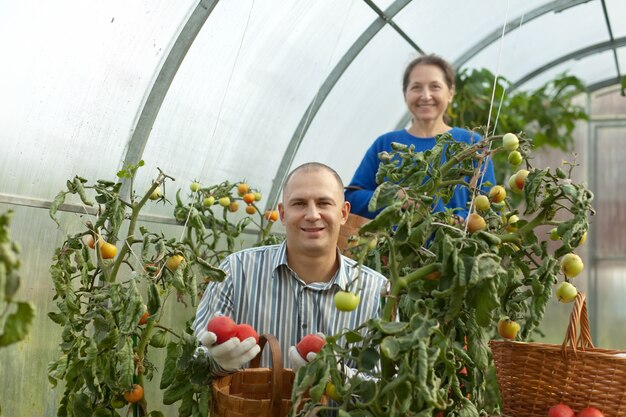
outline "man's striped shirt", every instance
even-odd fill
[[[355,261],[340,254],[340,266],[334,277],[328,282],[316,282],[307,284],[287,265],[286,242],[282,244],[246,249],[228,256],[220,266],[226,273],[224,282],[211,282],[207,287],[198,307],[193,327],[196,335],[207,326],[208,321],[214,316],[221,315],[230,316],[236,323],[247,323],[254,327],[259,334],[268,333],[273,335],[279,340],[283,354],[284,366],[289,367],[287,351],[307,334],[321,332],[327,335],[337,334],[346,329],[352,329],[372,318],[379,317],[381,312],[381,293],[386,289],[387,279],[377,272],[364,266],[359,267]],[[346,312],[337,310],[334,304],[334,296],[339,291],[357,291],[359,270],[361,275],[360,290],[360,303],[354,311]],[[268,355],[264,355],[264,363]]]

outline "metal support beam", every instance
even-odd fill
[[[304,113],[297,127],[294,132],[281,161],[273,181],[272,187],[268,195],[266,209],[273,209],[277,204],[284,181],[290,169],[296,154],[311,124],[322,105],[337,82],[356,57],[381,29],[397,15],[411,0],[396,0],[383,12],[384,18],[380,16],[366,29],[346,52],[329,74]]]
[[[180,66],[196,37],[219,0],[200,0],[185,24],[165,59],[161,68],[151,87],[146,100],[139,112],[133,132],[128,145],[122,168],[131,164],[135,164],[141,159],[150,134],[165,97]],[[128,179],[122,179],[121,195],[126,195],[130,185]]]
[[[587,56],[605,51],[611,49],[615,50],[615,49],[626,46],[626,36],[612,41],[603,42],[580,49],[559,57],[527,74],[514,83],[510,91],[513,91],[526,82],[549,69],[567,61],[581,59]],[[618,76],[616,82],[620,82],[620,78]]]

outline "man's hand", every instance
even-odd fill
[[[305,365],[309,362],[315,359],[317,352],[325,342],[325,333],[318,332],[315,334],[321,338],[320,342],[320,346],[315,348],[314,347],[315,351],[311,351],[306,354],[306,358],[301,355],[296,346],[291,346],[288,351],[288,355],[291,363],[291,367],[296,373],[299,368]],[[311,337],[311,335],[307,335],[297,344],[300,345],[304,339]]]
[[[234,372],[240,369],[260,352],[260,347],[256,342],[255,337],[250,337],[241,342],[236,336],[216,346],[217,337],[214,332],[205,331],[200,334],[198,338],[200,342],[206,349],[209,355],[219,367],[228,372]]]
[[[288,351],[288,355],[290,360],[291,367],[295,373],[300,368],[317,357],[315,352],[309,352],[306,358],[302,357],[295,346],[291,346]]]

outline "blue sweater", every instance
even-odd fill
[[[346,199],[351,205],[351,213],[370,218],[374,218],[381,211],[373,212],[368,211],[368,205],[374,191],[378,185],[375,180],[380,162],[378,154],[383,151],[391,152],[391,142],[396,142],[408,145],[414,145],[417,152],[429,150],[435,145],[436,141],[434,137],[424,138],[419,138],[412,135],[405,130],[400,130],[387,133],[377,138],[366,152],[348,187],[356,187],[360,189],[346,189],[345,194]],[[457,186],[451,199],[445,207],[450,208],[458,208],[454,213],[464,218],[468,215],[467,204],[471,197],[466,187]],[[480,135],[464,129],[454,127],[449,131],[454,140],[469,144],[481,140]],[[482,184],[489,182],[495,186],[495,176],[492,162],[489,157],[485,173],[482,180]],[[435,212],[444,211],[444,203],[439,199],[435,204],[433,209]]]

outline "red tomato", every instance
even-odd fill
[[[547,415],[549,417],[574,417],[575,415],[574,411],[568,406],[562,403],[555,405],[550,408]]]
[[[318,353],[326,342],[322,337],[316,334],[309,334],[304,336],[300,342],[296,346],[296,348],[302,357],[306,359],[309,352],[313,352]]]
[[[604,415],[597,409],[593,407],[587,407],[579,412],[576,417],[604,417]]]
[[[248,324],[238,324],[236,327],[236,336],[240,341],[244,341],[246,339],[253,336],[257,343],[259,342],[259,336],[255,329],[250,325]]]
[[[235,322],[229,317],[225,316],[216,316],[210,320],[207,326],[207,330],[214,333],[217,337],[217,344],[220,344],[236,336],[237,330],[237,326]]]

